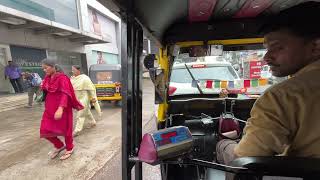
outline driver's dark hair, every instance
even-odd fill
[[[286,29],[298,36],[304,38],[309,39],[320,38],[320,23],[318,22],[320,18],[320,2],[310,1],[292,7],[282,11],[278,14],[267,19],[263,25],[260,29],[260,34],[264,35],[271,32],[277,31],[282,29]]]

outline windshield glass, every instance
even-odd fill
[[[236,73],[232,67],[227,65],[225,66],[218,66],[199,68],[194,68],[190,67],[190,71],[195,78],[196,80],[203,79],[208,79],[227,80],[233,80],[239,77],[237,75]],[[171,76],[171,82],[180,83],[192,83],[192,79],[189,73],[186,68],[179,68],[175,69],[175,67],[172,71]]]
[[[264,49],[259,49],[257,50],[224,51],[221,56],[189,57],[189,53],[182,53],[177,56],[174,61],[170,77],[169,94],[171,96],[185,94],[199,94],[199,90],[197,90],[197,86],[186,68],[185,64],[187,65],[202,91],[206,94],[219,94],[223,88],[231,91],[230,92],[249,95],[260,95],[267,89],[273,85],[286,79],[287,78],[278,78],[273,76],[269,67],[263,60],[263,57],[267,51]]]

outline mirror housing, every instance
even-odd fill
[[[140,161],[145,162],[149,164],[155,165],[160,162],[167,159],[181,156],[186,154],[192,151],[193,141],[191,133],[187,127],[183,126],[176,126],[174,127],[168,128],[156,131],[151,133],[147,133],[144,135],[139,148],[138,157]]]
[[[223,45],[210,45],[209,47],[209,51],[208,55],[211,56],[222,56],[223,54]]]
[[[149,70],[150,69],[155,67],[154,64],[154,63],[156,59],[156,55],[154,54],[149,54],[145,56],[144,60],[144,64],[145,68]]]

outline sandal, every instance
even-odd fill
[[[62,151],[66,148],[65,147],[64,145],[63,147],[59,149],[55,149],[54,151],[50,151],[48,154],[51,159],[55,159],[60,153]]]
[[[66,153],[60,157],[60,160],[65,160],[69,158],[73,153],[73,149],[69,151],[64,152]]]

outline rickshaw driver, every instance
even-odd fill
[[[234,141],[230,140],[221,140],[217,145],[217,160],[221,163],[227,164],[238,157],[257,156],[268,156],[281,155],[320,158],[320,84],[319,80],[320,74],[320,23],[315,22],[320,18],[320,2],[306,2],[283,11],[270,21],[263,26],[262,30],[265,35],[265,45],[267,49],[264,59],[271,68],[273,75],[279,77],[292,76],[291,78],[268,89],[256,102],[251,111],[251,116],[248,120],[245,128],[243,137],[238,144]]]

